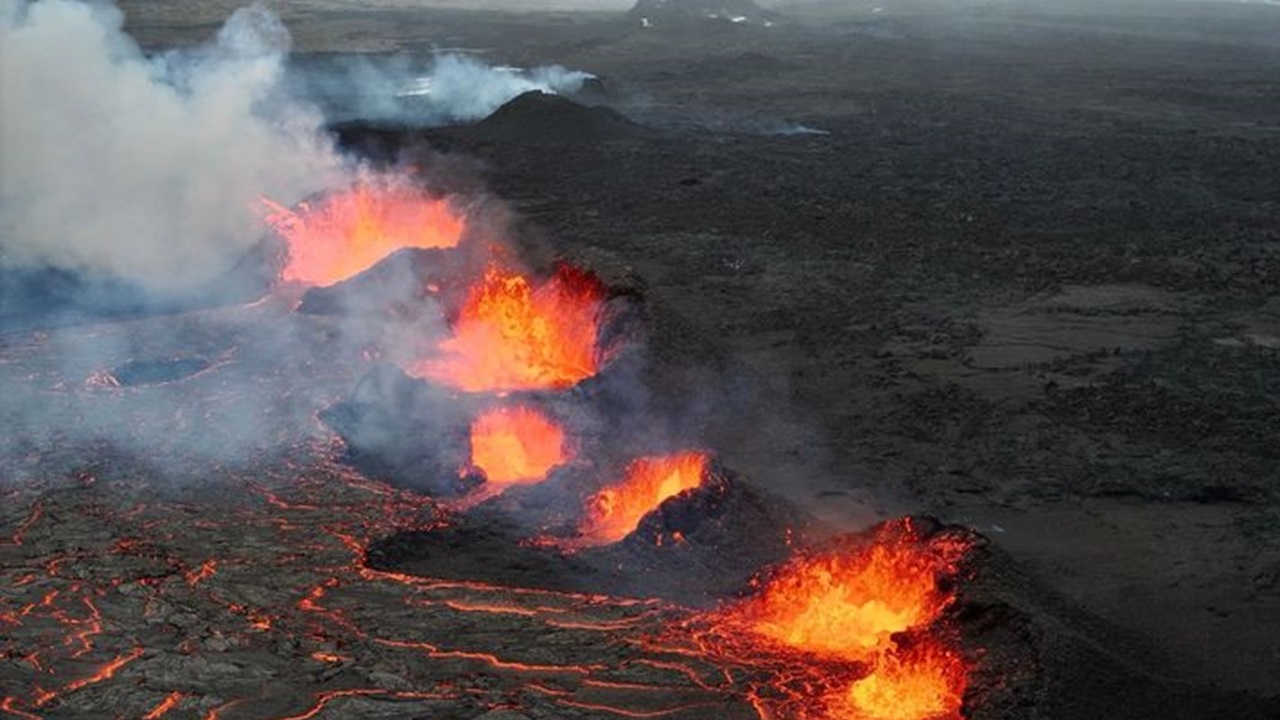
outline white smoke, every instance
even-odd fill
[[[50,267],[121,279],[167,295],[219,277],[263,234],[259,197],[290,204],[340,179],[343,165],[321,128],[320,114],[282,94],[283,61],[289,48],[289,34],[277,18],[259,4],[235,12],[208,46],[149,59],[122,30],[123,14],[113,6],[65,0],[0,0],[0,265]]]
[[[336,68],[304,72],[303,81],[310,91],[327,99],[332,120],[352,119],[401,122],[421,127],[437,126],[481,119],[520,94],[532,91],[560,94],[571,94],[579,91],[594,75],[556,65],[542,66],[530,69],[489,65],[469,55],[458,53],[441,53],[426,67],[415,71],[409,58],[402,56],[376,59],[350,58]]]
[[[491,67],[465,55],[449,54],[437,58],[429,75],[419,79],[416,87],[401,92],[420,92],[430,98],[431,104],[451,120],[475,120],[486,116],[508,101],[525,92],[538,91],[560,94],[576,92],[593,76],[588,73],[569,70],[560,66],[545,66],[526,71],[510,67]]]

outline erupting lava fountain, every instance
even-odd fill
[[[967,538],[943,533],[925,537],[911,518],[884,523],[870,538],[843,539],[830,550],[800,553],[762,581],[756,595],[711,613],[703,648],[733,658],[777,657],[805,679],[799,684],[806,688],[803,698],[782,696],[795,706],[790,712],[805,720],[958,720],[968,682],[968,664],[951,646],[946,628],[940,625],[944,611],[957,597],[948,584],[960,574],[959,565],[972,547]]]
[[[669,498],[702,485],[708,459],[706,454],[698,452],[687,452],[673,455],[637,459],[628,466],[624,479],[616,485],[602,489],[586,500],[585,515],[579,528],[581,536],[572,544],[585,547],[603,545],[619,541],[636,529],[643,517]]]
[[[493,392],[568,388],[598,373],[600,363],[596,340],[606,289],[592,274],[562,264],[548,281],[536,286],[526,277],[493,267],[488,270],[482,280],[472,288],[454,324],[453,336],[440,343],[441,358],[422,361],[408,371],[410,375],[439,382],[468,392]]]
[[[294,210],[263,199],[269,210],[266,221],[287,243],[287,260],[281,272],[281,280],[317,286],[328,286],[356,276],[401,248],[433,249],[457,247],[467,224],[446,201],[400,183],[370,181],[361,183],[345,191],[331,194],[314,203],[303,202]]]
[[[542,481],[552,469],[568,461],[572,456],[566,446],[564,431],[545,415],[526,407],[492,409],[482,414],[472,423],[470,433],[472,465],[484,472],[488,483],[500,486],[536,483]]]

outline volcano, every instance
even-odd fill
[[[0,296],[24,308],[0,320],[0,719],[327,720],[434,717],[474,720],[1274,720],[1280,584],[1277,476],[1280,314],[1274,82],[1275,9],[1259,4],[1074,4],[1070,12],[926,10],[845,2],[793,3],[799,22],[766,28],[695,14],[678,25],[589,13],[436,12],[408,5],[354,13],[331,4],[293,8],[299,50],[332,51],[468,52],[511,63],[563,62],[605,73],[659,131],[586,142],[551,126],[551,142],[524,141],[515,122],[493,141],[467,140],[468,127],[375,134],[378,172],[396,173],[391,203],[368,202],[356,175],[285,209],[288,225],[261,244],[269,276],[253,292],[207,306],[141,306],[127,317],[86,312],[72,324],[28,325],[67,277],[0,278]],[[165,3],[133,3],[127,17],[157,60],[206,31],[207,16]],[[114,139],[105,117],[65,111],[58,146],[72,177]],[[126,154],[129,172],[160,171],[153,198],[168,201],[174,173],[224,178],[178,153]],[[69,67],[84,87],[76,43],[28,43],[50,65],[14,63],[6,89]],[[811,120],[831,135],[727,132],[708,117]],[[77,202],[54,202],[52,212],[111,252],[135,239],[86,220]],[[284,278],[285,262],[337,237],[324,273]],[[173,206],[222,213],[263,211],[257,186],[234,208],[199,194]],[[216,151],[276,162],[246,135],[229,133]],[[84,184],[82,202],[132,207],[130,195]],[[64,8],[87,22],[108,8],[41,0],[32,14]],[[237,72],[222,89],[239,88],[256,73]],[[4,227],[4,252],[23,239]],[[75,99],[36,91],[39,103]]]
[[[562,96],[538,91],[531,91],[522,94],[504,104],[487,117],[462,131],[463,136],[475,140],[498,143],[573,144],[634,139],[646,135],[646,129],[614,109],[603,106],[586,106]]]
[[[555,472],[542,483],[517,487],[467,510],[439,531],[401,533],[390,536],[369,547],[367,562],[375,569],[419,576],[540,588],[554,591],[665,598],[670,601],[704,606],[742,591],[759,568],[785,560],[793,544],[808,536],[811,519],[783,498],[763,490],[722,466],[698,467],[693,488],[667,496],[649,495],[642,508],[639,498],[626,528],[605,537],[596,534],[594,497],[582,503],[585,488],[611,489],[587,468],[570,466]],[[689,458],[697,453],[675,453],[639,461],[644,471]],[[627,477],[635,477],[637,462],[633,462]]]

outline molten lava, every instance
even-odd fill
[[[384,182],[364,182],[344,192],[327,196],[315,204],[301,203],[295,211],[263,199],[270,211],[266,220],[288,244],[287,261],[281,273],[281,280],[322,286],[334,284],[361,273],[401,248],[447,248],[457,246],[466,225],[444,200],[428,196],[420,190]]]
[[[828,715],[835,720],[917,720],[941,718],[958,718],[967,684],[967,666],[958,654],[934,643],[928,642],[903,652],[888,652],[879,656],[871,673],[855,682],[842,694],[837,695],[828,706]]]
[[[597,342],[599,315],[605,295],[603,285],[590,274],[562,265],[549,280],[535,287],[526,277],[491,267],[480,282],[471,289],[455,323],[453,336],[440,344],[443,358],[419,363],[409,374],[435,380],[469,392],[490,392],[537,389],[564,389],[594,375],[598,369]]]
[[[761,717],[792,717],[807,720],[959,720],[970,667],[951,643],[951,630],[942,612],[957,598],[951,583],[961,575],[961,563],[973,547],[974,537],[963,533],[933,530],[910,518],[887,522],[868,535],[844,537],[827,550],[800,553],[763,581],[754,596],[707,613],[693,633],[698,650],[744,665],[773,668],[780,679],[748,694]]]
[[[562,429],[541,413],[526,407],[493,409],[481,415],[471,425],[471,464],[484,472],[489,483],[507,485],[540,482],[551,469],[566,462],[570,456]]]
[[[758,597],[738,609],[749,628],[759,635],[791,647],[817,654],[863,661],[889,646],[891,634],[932,624],[955,596],[941,587],[938,580],[955,573],[955,564],[968,548],[954,541],[940,540],[933,542],[919,540],[909,520],[885,524],[868,545],[848,551],[836,551],[796,557],[768,582]]]
[[[641,519],[667,499],[687,490],[699,487],[702,483],[708,457],[701,452],[686,452],[672,455],[637,459],[630,464],[622,482],[597,492],[587,500],[585,516],[579,528],[581,535],[578,545],[595,546],[617,542],[636,529]]]

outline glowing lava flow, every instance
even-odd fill
[[[472,288],[454,325],[454,335],[440,344],[442,359],[421,362],[409,374],[427,378],[470,392],[486,392],[535,389],[564,389],[594,375],[598,369],[597,341],[599,316],[605,293],[596,277],[562,264],[551,279],[536,287],[525,277],[491,267],[477,286]]]
[[[902,720],[919,720],[923,718],[956,717],[962,705],[966,682],[966,664],[958,654],[935,643],[927,641],[906,651],[885,653],[879,656],[871,673],[855,682],[845,691],[836,695],[828,706],[828,715],[833,719]]]
[[[737,611],[755,633],[796,649],[862,661],[888,646],[892,634],[931,624],[955,597],[941,588],[938,579],[951,574],[966,548],[943,542],[931,544],[920,541],[908,520],[885,524],[868,547],[854,552],[837,551],[796,557],[766,584],[759,596]]]
[[[265,220],[288,244],[287,261],[281,273],[282,281],[324,286],[347,279],[368,269],[397,250],[404,248],[449,248],[457,246],[465,227],[464,220],[456,214],[445,200],[431,197],[419,190],[384,182],[365,182],[345,192],[327,196],[315,204],[303,203],[293,210],[263,199],[270,211]]]
[[[501,486],[540,482],[551,469],[566,462],[570,456],[562,429],[541,413],[526,407],[492,409],[478,417],[471,426],[471,464],[485,473],[488,482]]]
[[[585,516],[579,528],[582,537],[575,544],[586,546],[595,546],[616,542],[635,530],[642,518],[668,498],[702,485],[708,457],[701,452],[686,452],[673,455],[637,459],[631,463],[622,482],[602,490],[587,499]]]
[[[768,668],[779,680],[749,690],[747,695],[762,717],[794,717],[803,720],[959,720],[968,678],[968,664],[952,647],[942,613],[956,598],[949,585],[972,546],[971,537],[948,532],[929,533],[909,518],[885,523],[869,536],[842,538],[829,550],[799,554],[765,579],[754,596],[702,616],[703,631],[693,630],[697,650],[744,668]]]
[[[171,692],[158,704],[149,712],[143,716],[142,720],[157,720],[165,715],[181,703],[186,696],[180,692]]]

